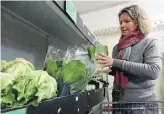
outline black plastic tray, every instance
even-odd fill
[[[41,102],[38,107],[34,107],[30,105],[27,105],[23,107],[10,109],[1,110],[1,113],[4,113],[21,109],[26,108],[26,114],[59,114],[57,113],[64,114],[85,114],[85,113],[90,111],[90,109],[104,100],[106,96],[106,92],[107,88],[104,88],[100,89],[88,91],[83,92],[68,96],[64,97],[59,97],[45,101]]]

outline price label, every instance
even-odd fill
[[[77,15],[76,8],[74,4],[71,0],[66,0],[66,11],[71,18],[76,24],[77,22]]]
[[[3,114],[26,114],[26,108],[22,108],[24,109],[20,109],[12,111],[10,111]]]

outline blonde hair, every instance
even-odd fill
[[[133,6],[129,6],[127,7],[122,9],[119,13],[119,17],[122,15],[120,14],[127,13],[128,13],[131,18],[137,22],[137,30],[141,32],[145,35],[149,34],[150,33],[152,29],[152,25],[151,22],[146,14],[142,9],[137,6],[139,5],[131,5]]]

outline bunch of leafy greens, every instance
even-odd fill
[[[101,64],[98,64],[97,60],[96,60],[100,54],[107,55],[108,55],[108,49],[106,45],[98,44],[100,45],[94,45],[96,46],[92,45],[89,45],[88,48],[88,52],[90,56],[91,61],[94,63],[96,69],[95,70],[95,76],[98,74],[103,75],[100,73],[105,72],[110,72],[111,70],[111,68],[109,67],[102,68]]]
[[[15,100],[16,96],[12,93],[12,86],[14,82],[14,78],[15,80],[14,76],[8,73],[0,73],[0,78],[1,84],[0,85],[1,93],[0,104],[1,102],[1,107],[8,106],[6,107],[10,107],[17,101]]]
[[[62,69],[63,81],[64,83],[68,83],[70,84],[79,80],[84,79],[85,79],[87,75],[86,74],[86,68],[85,64],[84,64],[79,60],[72,60],[67,63],[63,65]]]
[[[35,70],[35,67],[29,62],[23,59],[24,60],[16,60],[16,59],[11,61],[7,63],[6,62],[5,68],[1,71],[3,72],[15,74],[15,76],[17,76],[22,75],[22,76],[26,74]]]
[[[55,61],[50,58],[47,58],[45,63],[46,71],[52,76],[56,79],[59,80],[61,80],[63,84],[67,84],[71,87],[69,91],[71,92],[69,93],[73,93],[82,91],[85,85],[86,81],[87,79],[88,81],[88,76],[87,69],[85,64],[79,60],[67,60],[60,62],[62,61]],[[63,88],[58,88],[62,91]],[[67,91],[69,90],[65,90],[63,91]],[[64,87],[66,86],[61,86]],[[66,87],[65,89],[67,89]]]
[[[45,71],[39,70],[30,73],[25,76],[24,75],[21,79],[21,81],[15,81],[18,82],[13,87],[18,93],[17,101],[19,101],[17,105],[20,106],[27,104],[29,102],[35,106],[36,106],[43,100],[49,99],[57,96],[57,83],[55,79],[48,75],[49,74]]]
[[[15,60],[8,62],[3,70],[3,72],[1,72],[0,81],[2,82],[1,85],[1,100],[0,98],[1,106],[2,108],[15,107],[20,107],[29,103],[35,105],[33,106],[38,106],[39,103],[43,100],[49,99],[57,96],[57,84],[56,80],[49,75],[48,74],[46,71],[38,70],[39,71],[34,71],[35,68],[34,67],[31,63],[25,60]]]
[[[45,62],[45,69],[48,73],[50,75],[56,79],[59,80],[57,79],[62,80],[61,69],[63,62],[64,61],[55,61],[50,58],[47,58]]]
[[[108,50],[107,46],[105,46],[100,44],[95,46],[93,45],[89,45],[88,48],[88,52],[90,56],[91,61],[96,64],[97,64],[96,59],[99,55],[99,54],[103,54],[108,55]]]

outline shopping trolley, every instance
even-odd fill
[[[141,102],[125,101],[110,102],[109,99],[108,94],[107,96],[107,100],[103,102],[102,102],[93,108],[92,109],[89,114],[164,114],[164,100],[162,101],[146,101],[142,102],[141,100]],[[110,88],[110,89],[114,89],[112,88],[114,87]]]
[[[164,114],[164,101],[155,101],[139,102],[124,102],[121,101],[117,102],[103,102],[96,106],[91,110],[89,114]]]
[[[125,102],[119,101],[121,102],[103,102],[101,105],[101,109],[103,113],[104,114],[164,114],[164,101],[155,101],[139,102]]]

